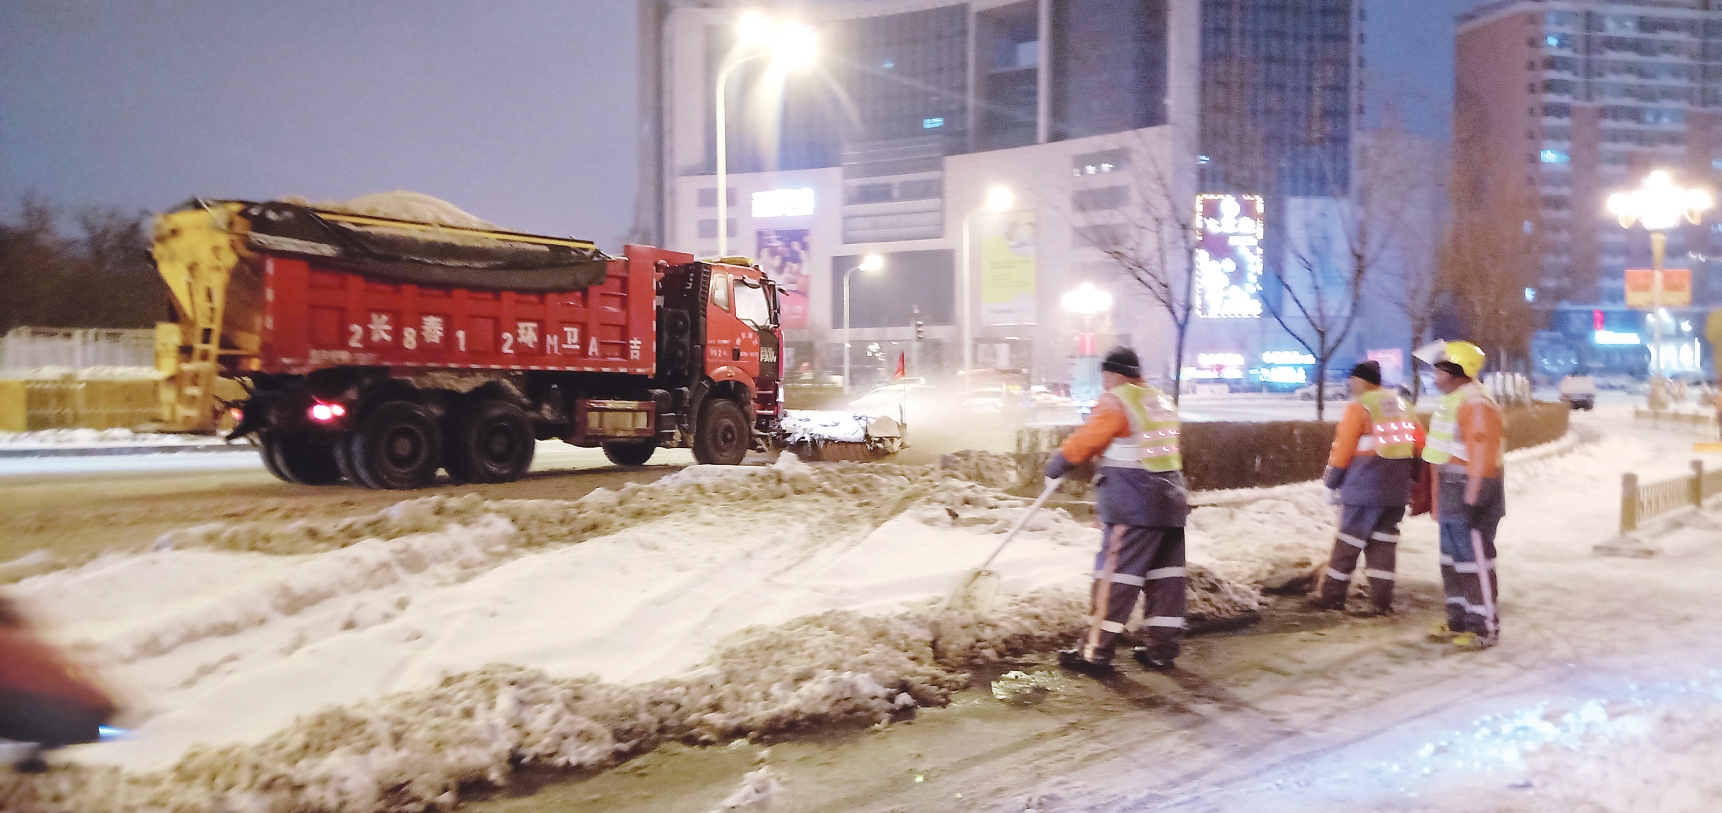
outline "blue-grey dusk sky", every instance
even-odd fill
[[[639,145],[635,2],[623,0],[0,0],[0,211],[11,211],[26,191],[65,207],[109,206],[128,211],[163,211],[193,196],[267,199],[292,194],[319,201],[403,189],[435,195],[493,222],[525,230],[592,238],[613,250],[633,221]],[[1369,0],[1365,50],[1371,117],[1393,106],[1413,129],[1444,136],[1451,104],[1453,16],[1477,0]]]

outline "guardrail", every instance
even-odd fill
[[[1716,435],[1717,423],[1715,412],[1690,412],[1671,410],[1655,410],[1642,407],[1634,407],[1634,418],[1638,421],[1649,421],[1652,426],[1660,428],[1664,426],[1677,429],[1684,429],[1708,436]]]
[[[1722,471],[1706,472],[1701,461],[1695,459],[1691,462],[1692,474],[1681,477],[1641,485],[1635,473],[1623,473],[1620,524],[1620,532],[1623,536],[1637,530],[1642,522],[1689,508],[1701,506],[1705,499],[1722,492]]]

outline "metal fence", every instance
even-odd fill
[[[95,367],[153,367],[155,363],[155,331],[150,329],[73,329],[18,327],[0,338],[0,370],[20,371],[50,367],[61,367],[77,370]]]
[[[1706,472],[1700,460],[1692,460],[1692,475],[1640,485],[1637,474],[1631,473],[1623,474],[1620,531],[1623,535],[1638,529],[1642,522],[1659,516],[1702,505],[1703,500],[1722,492],[1722,472]]]
[[[1642,407],[1634,407],[1634,417],[1636,421],[1648,423],[1654,427],[1689,431],[1707,437],[1715,436],[1717,432],[1716,413],[1707,411],[1682,411],[1663,409],[1650,409]]]

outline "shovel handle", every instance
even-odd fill
[[[980,569],[985,570],[1024,526],[1028,520],[1037,510],[1043,506],[1053,492],[1057,490],[1061,481],[1055,480],[1047,484],[1043,491],[1012,527],[1000,544],[982,565]]]

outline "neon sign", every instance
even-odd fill
[[[1263,267],[1263,198],[1255,195],[1202,194],[1196,199],[1197,233],[1193,260],[1197,295],[1195,310],[1199,316],[1207,318],[1259,318],[1263,311],[1260,280]]]

